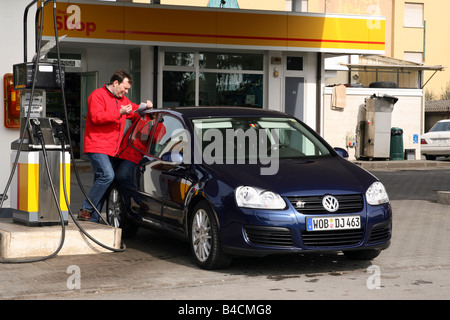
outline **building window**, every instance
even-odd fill
[[[202,51],[194,52],[177,52],[172,51],[164,53],[163,86],[163,107],[193,105],[242,106],[263,107],[263,92],[264,58],[263,54],[227,52]]]
[[[191,106],[195,105],[195,72],[171,71],[163,71],[163,107]]]
[[[422,28],[424,25],[424,7],[423,3],[405,3],[404,18],[404,27],[418,27]]]
[[[200,68],[205,69],[237,70],[263,70],[263,56],[260,54],[238,53],[228,53],[206,52],[200,52],[199,57],[199,62]]]
[[[287,70],[296,71],[302,71],[303,69],[303,57],[289,56],[287,58],[287,64],[286,68]]]
[[[199,90],[200,98],[199,105],[237,106],[243,106],[262,107],[262,95],[263,97],[262,87],[263,75],[255,74],[227,73],[203,72],[200,73]]]
[[[189,66],[193,67],[194,65],[194,53],[190,52],[165,52],[164,55],[164,65],[167,66]]]
[[[136,49],[132,49],[129,51],[130,59],[130,75],[133,81],[133,84],[130,89],[129,95],[130,101],[140,101],[141,97],[141,54],[140,47]]]
[[[421,52],[409,52],[405,51],[404,54],[404,60],[421,64],[423,63],[423,53]]]
[[[221,105],[244,106],[251,106],[262,107],[263,59],[263,54],[237,53],[199,52],[199,65],[200,69],[199,80],[199,105]]]

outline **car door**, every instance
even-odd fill
[[[142,182],[141,186],[143,193],[147,196],[153,217],[175,229],[181,231],[183,227],[183,213],[185,196],[191,184],[187,179],[188,165],[180,163],[176,163],[166,160],[168,154],[183,153],[183,145],[187,140],[186,131],[182,121],[176,117],[168,114],[161,114],[158,125],[161,129],[164,125],[164,133],[152,138],[152,142],[150,146],[149,155],[141,166],[142,174]],[[154,216],[157,209],[158,217]]]
[[[135,168],[133,175],[135,184],[134,188],[128,189],[129,193],[122,196],[131,196],[131,207],[132,211],[139,214],[144,218],[156,221],[161,220],[160,209],[161,205],[156,201],[157,197],[153,188],[145,188],[144,179],[145,169],[159,160],[149,155],[149,151],[153,140],[158,139],[159,136],[165,133],[164,128],[160,123],[158,113],[152,113],[135,120],[131,127],[127,132],[122,142],[119,154],[120,158],[128,160],[138,164]]]

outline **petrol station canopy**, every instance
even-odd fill
[[[258,11],[237,9],[188,7],[108,2],[104,3],[80,1],[57,1],[57,27],[59,36],[67,35],[65,42],[76,42],[176,46],[214,48],[230,48],[291,51],[339,53],[348,54],[385,54],[385,18],[377,16],[304,13],[277,11]],[[44,11],[44,37],[54,37],[53,7],[47,6]]]

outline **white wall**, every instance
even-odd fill
[[[270,51],[267,58],[268,63],[267,78],[268,79],[266,93],[267,91],[267,108],[273,110],[280,111],[284,112],[283,99],[283,94],[284,83],[283,85],[284,77],[284,69],[282,64],[283,58],[282,60],[283,55],[281,51]],[[280,58],[280,64],[277,63],[273,64],[271,62],[271,58]],[[274,76],[274,71],[278,71],[278,76]]]
[[[1,117],[0,128],[0,151],[3,155],[0,159],[0,193],[3,193],[7,184],[11,170],[10,158],[11,150],[11,142],[19,138],[19,129],[9,129],[4,126],[4,107],[3,76],[7,73],[12,73],[12,65],[24,62],[23,52],[23,19],[25,7],[30,3],[30,0],[15,0],[13,1],[1,1],[0,6],[0,30],[2,30],[2,45],[0,53],[0,87],[1,101],[0,113]],[[28,50],[28,61],[30,61],[35,52],[34,25],[34,21],[37,7],[33,6],[28,13],[28,18],[27,22],[28,26]],[[3,207],[9,207],[9,199],[4,203]],[[9,189],[6,194],[10,195]]]
[[[141,101],[151,100],[156,108],[157,103],[154,99],[153,89],[154,73],[154,50],[153,46],[142,46],[141,49]],[[138,103],[137,100],[133,102]]]
[[[394,106],[391,119],[391,127],[398,127],[403,129],[403,145],[404,149],[415,149],[415,155],[418,160],[421,158],[420,149],[420,138],[418,143],[414,143],[413,139],[414,135],[420,135],[422,131],[423,115],[423,90],[417,89],[392,89],[370,88],[347,88],[346,93],[346,107],[341,110],[335,110],[331,109],[331,103],[332,87],[325,88],[323,106],[323,136],[328,143],[335,147],[340,147],[347,148],[349,155],[349,160],[354,160],[355,148],[351,148],[347,147],[347,136],[355,136],[359,106],[365,104],[365,99],[374,94],[382,95],[384,94],[397,97],[398,101]]]
[[[305,75],[305,99],[304,106],[305,114],[303,119],[306,124],[318,132],[320,128],[316,128],[317,108],[317,97],[316,93],[317,87],[317,73],[318,53],[307,53],[305,59],[304,63]],[[323,72],[324,61],[321,62]]]

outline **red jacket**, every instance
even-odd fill
[[[89,97],[87,106],[88,110],[87,114],[84,141],[84,153],[99,153],[111,156],[116,156],[119,150],[121,140],[123,136],[126,120],[128,118],[134,119],[140,116],[136,113],[131,112],[129,115],[120,115],[120,107],[130,104],[133,106],[133,111],[137,109],[139,105],[132,103],[129,99],[124,96],[117,98],[104,86],[93,91]]]

